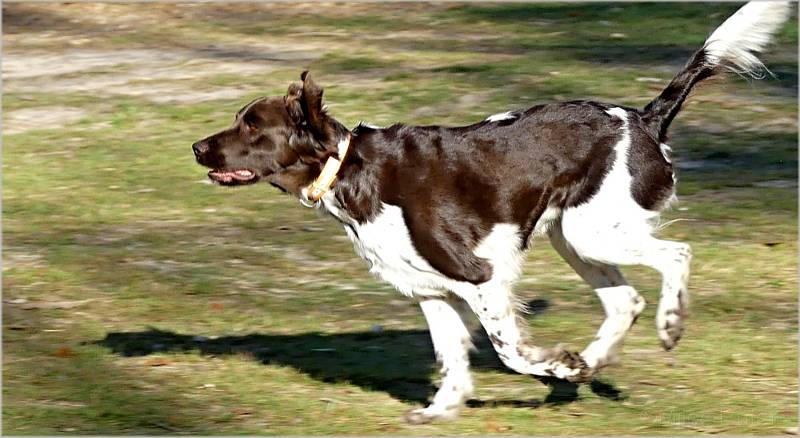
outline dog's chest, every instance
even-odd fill
[[[356,253],[368,263],[370,272],[395,286],[403,295],[437,295],[453,281],[436,271],[416,250],[411,239],[400,208],[393,205],[384,204],[381,213],[370,222],[359,224],[351,218],[331,199],[324,199],[326,209],[345,224],[345,229],[354,246]]]

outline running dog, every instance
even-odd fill
[[[725,70],[756,77],[766,70],[755,54],[761,51],[791,12],[790,3],[748,2],[715,31],[661,93],[642,109],[588,101],[550,103],[495,115],[473,125],[457,127],[394,125],[384,129],[361,124],[350,131],[325,111],[322,100],[323,91],[305,71],[300,82],[291,84],[285,96],[259,98],[239,110],[231,127],[192,144],[197,163],[212,169],[208,178],[221,185],[236,186],[265,181],[298,198],[304,205],[320,209],[341,223],[359,255],[369,263],[370,271],[418,302],[427,320],[443,378],[430,406],[411,411],[406,417],[412,424],[456,416],[473,390],[468,361],[470,334],[462,319],[470,310],[477,315],[502,362],[515,372],[585,382],[603,367],[614,362],[627,332],[645,307],[645,299],[623,278],[618,265],[644,265],[659,271],[663,280],[656,318],[657,333],[663,347],[671,350],[682,336],[688,301],[687,287],[691,254],[690,245],[651,236],[659,214],[674,198],[676,180],[666,141],[668,128],[695,84]],[[532,236],[546,233],[557,251],[597,293],[607,316],[593,341],[580,353],[536,346],[526,334],[512,290]]]

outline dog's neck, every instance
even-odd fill
[[[320,173],[311,184],[301,190],[301,202],[308,207],[314,207],[325,194],[329,192],[336,181],[342,166],[348,154],[352,137],[351,133],[347,133],[337,144],[337,156],[328,158]]]
[[[382,153],[375,149],[374,135],[380,132],[381,128],[372,128],[364,129],[357,126],[352,132],[348,131],[350,138],[346,154],[340,159],[341,165],[336,175],[336,179],[330,189],[312,206],[322,208],[343,223],[362,222],[368,221],[375,217],[381,210],[380,188],[381,160],[375,153]]]

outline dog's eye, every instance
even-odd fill
[[[245,130],[249,133],[252,134],[258,132],[259,128],[254,124],[247,122],[245,122],[244,125]]]

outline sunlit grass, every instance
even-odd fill
[[[737,7],[731,4],[401,5],[318,6],[317,16],[297,5],[153,6],[121,33],[52,25],[55,33],[96,33],[89,49],[143,48],[199,50],[214,42],[258,58],[257,41],[320,53],[300,61],[275,61],[275,68],[261,73],[219,72],[184,80],[153,80],[148,83],[202,90],[247,87],[241,98],[161,104],[142,96],[97,92],[16,91],[13,80],[4,86],[3,112],[57,106],[82,108],[89,116],[65,126],[46,126],[3,138],[3,353],[3,430],[15,434],[448,434],[612,434],[781,433],[797,421],[797,143],[797,25],[787,25],[767,61],[779,77],[753,83],[732,77],[698,89],[674,124],[671,141],[676,163],[696,163],[678,170],[680,202],[664,214],[662,237],[693,245],[692,313],[684,340],[673,353],[660,351],[653,322],[661,279],[647,268],[629,268],[626,273],[650,304],[627,341],[621,365],[605,370],[594,387],[581,386],[578,401],[550,404],[550,389],[533,379],[506,372],[479,333],[475,357],[476,400],[458,422],[410,427],[400,415],[430,397],[437,374],[424,320],[414,304],[368,274],[339,226],[265,185],[231,190],[207,184],[189,149],[192,142],[227,125],[241,106],[258,95],[282,93],[308,67],[325,89],[331,112],[343,122],[466,124],[494,113],[546,101],[591,98],[640,107],[653,97],[718,22]],[[540,310],[527,318],[538,344],[564,343],[577,350],[591,339],[603,316],[598,300],[545,242],[535,241],[517,293]],[[27,14],[45,21],[81,15],[80,6],[5,5],[12,34],[37,35],[42,31],[14,17]],[[4,48],[10,58],[29,49],[60,52],[64,41],[19,37]],[[86,80],[137,71],[130,66],[91,70]],[[103,5],[109,19],[140,7]]]

